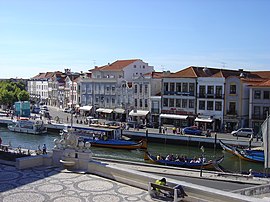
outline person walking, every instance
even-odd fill
[[[43,154],[47,154],[47,152],[46,149],[47,151],[46,145],[45,143],[43,146]]]

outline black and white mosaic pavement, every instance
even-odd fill
[[[22,170],[18,170],[14,167],[0,164],[0,202],[56,202],[70,202],[68,201],[77,202],[121,202],[152,201],[147,192],[147,191],[130,186],[114,181],[90,174],[73,173],[66,170],[62,170],[58,168],[47,168],[41,167]]]

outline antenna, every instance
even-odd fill
[[[226,67],[226,63],[225,62],[221,62],[221,63],[224,69]]]

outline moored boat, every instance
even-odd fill
[[[8,129],[11,131],[16,132],[26,133],[33,134],[42,134],[47,132],[46,127],[44,127],[44,124],[42,120],[30,120],[27,118],[19,118],[21,119],[13,120],[12,124],[8,125]]]
[[[220,164],[223,161],[224,157],[224,156],[221,157],[215,160],[203,161],[202,160],[199,162],[193,162],[191,158],[188,158],[183,161],[170,160],[158,159],[156,158],[158,157],[151,155],[147,150],[145,153],[145,159],[149,160],[152,163],[169,166],[179,167],[195,169],[211,169],[215,170],[216,169],[216,165]]]
[[[258,162],[263,163],[264,161],[264,156],[263,152],[256,150],[241,149],[236,147],[236,146],[229,145],[224,143],[223,141],[219,140],[220,142],[220,144],[223,149],[224,150],[230,153],[235,155],[244,160],[254,162]]]
[[[85,128],[79,127],[73,127],[72,129],[72,133],[76,134],[79,138],[80,141],[89,142],[91,143],[91,146],[96,147],[112,148],[119,149],[125,149],[129,150],[138,149],[146,149],[147,147],[147,140],[143,139],[137,142],[129,140],[126,140],[122,138],[121,131],[119,127],[102,128],[100,127],[89,127]],[[68,133],[68,131],[64,129],[63,133]]]

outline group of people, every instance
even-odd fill
[[[204,157],[198,157],[200,158],[195,157],[191,159],[187,158],[187,156],[183,155],[178,155],[174,156],[173,154],[169,154],[165,157],[164,157],[159,154],[157,156],[157,160],[175,161],[183,162],[194,163],[199,163],[206,162],[206,158]]]

